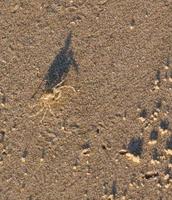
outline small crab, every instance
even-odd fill
[[[67,85],[59,86],[63,83],[61,83],[59,84],[55,87],[53,88],[51,92],[47,92],[41,96],[38,103],[36,103],[33,107],[32,105],[32,109],[38,106],[39,107],[41,108],[36,114],[31,116],[32,117],[38,116],[40,113],[44,112],[43,116],[41,120],[41,122],[43,121],[47,113],[48,110],[53,116],[55,116],[52,110],[52,107],[56,105],[59,101],[61,97],[62,99],[62,94],[63,90],[70,90],[74,92],[76,92],[76,90],[71,86],[65,86]]]

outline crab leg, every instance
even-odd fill
[[[60,99],[62,95],[60,90],[58,88],[58,92],[57,90],[53,92],[58,93],[58,95],[55,99],[56,101]]]
[[[49,111],[54,117],[55,115],[52,110],[50,105],[48,105],[49,109]]]
[[[48,108],[46,108],[42,118],[40,122],[42,123],[45,117],[48,110],[46,109]]]
[[[44,108],[44,107],[38,111],[35,115],[31,115],[30,117],[32,117],[30,118],[38,116],[42,111],[43,113]]]
[[[60,89],[61,89],[65,88],[70,89],[75,92],[77,91],[73,88],[75,87],[69,86],[61,86]]]

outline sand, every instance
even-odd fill
[[[5,0],[0,2],[0,135],[0,200],[101,200],[105,199],[134,200],[171,200],[172,191],[172,94],[172,0],[166,0],[147,1],[141,0],[64,0],[31,0],[11,1]]]

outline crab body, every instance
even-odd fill
[[[59,86],[61,87],[52,88],[54,89],[50,92],[48,92],[42,95],[39,100],[38,103],[31,107],[33,108],[38,107],[36,106],[40,107],[40,110],[34,115],[32,117],[38,116],[39,114],[43,112],[43,116],[41,120],[41,122],[43,121],[48,110],[54,117],[54,114],[52,110],[52,107],[57,105],[58,104],[60,99],[61,99],[63,91],[66,90],[70,90],[74,92],[76,92],[74,88],[71,86]]]

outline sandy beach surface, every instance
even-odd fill
[[[0,200],[125,200],[172,200],[172,194],[172,0],[166,0],[72,0],[0,0],[0,7],[0,164]]]

